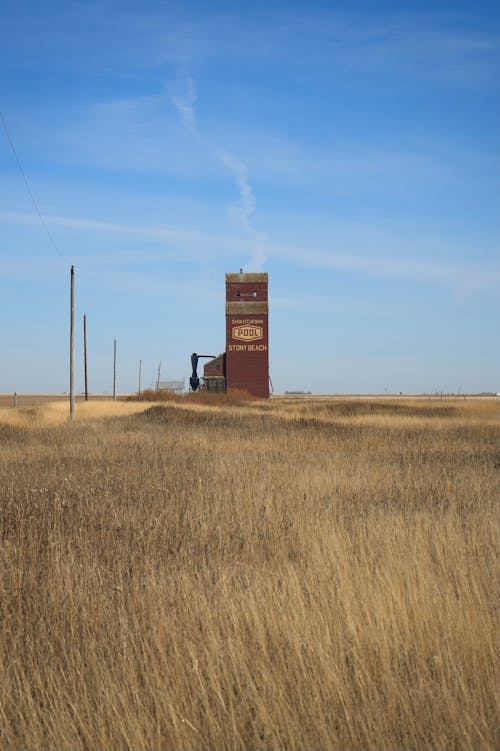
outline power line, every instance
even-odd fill
[[[46,224],[44,220],[36,200],[30,186],[15,148],[4,118],[2,113],[0,110],[0,117],[9,143],[26,188],[45,232],[51,244],[57,253],[63,260],[67,260],[63,253],[59,249]]]

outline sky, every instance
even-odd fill
[[[275,2],[169,2],[0,0],[0,316],[0,392],[63,392],[69,390],[69,266],[76,266],[76,390],[83,391],[83,313],[87,316],[89,390],[99,393],[112,391],[114,338],[118,344],[118,392],[135,392],[142,360],[142,388],[154,385],[160,361],[162,381],[190,376],[190,352],[218,354],[225,348],[224,272],[265,271],[269,273],[270,374],[275,391],[309,390],[315,393],[415,393],[500,391],[500,95],[499,88],[500,14],[498,2],[366,2]]]

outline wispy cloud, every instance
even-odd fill
[[[417,261],[393,257],[381,249],[372,255],[362,255],[358,253],[341,253],[332,248],[308,248],[298,245],[267,242],[268,254],[275,264],[284,263],[298,267],[328,271],[339,271],[396,281],[401,280],[449,287],[457,297],[462,298],[484,291],[500,289],[500,272],[496,269],[478,266],[438,263],[429,260]],[[175,227],[149,227],[98,221],[85,218],[53,216],[44,216],[48,226],[61,227],[87,233],[104,232],[141,239],[154,239],[170,243],[195,261],[200,259],[200,247],[205,249],[207,258],[228,257],[234,253],[235,236],[197,232]],[[106,256],[100,253],[95,255],[95,262],[127,266],[142,262],[149,257],[159,259],[162,255],[141,249],[137,252],[120,253],[119,257],[112,254]],[[21,224],[37,224],[38,218],[33,214],[0,211],[0,221]],[[87,253],[85,262],[92,263],[93,253]],[[25,269],[25,259],[19,259],[20,269]],[[373,242],[378,243],[380,238],[375,238]],[[400,239],[401,246],[406,241]],[[249,250],[250,241],[245,249]]]
[[[496,86],[496,60],[500,43],[496,28],[488,28],[481,10],[465,14],[456,10],[411,12],[393,11],[344,12],[313,4],[301,5],[284,13],[279,5],[271,4],[265,9],[255,9],[251,3],[237,4],[230,10],[215,12],[210,3],[200,6],[194,19],[188,4],[170,3],[141,10],[140,19],[133,8],[121,3],[91,2],[33,10],[28,27],[25,16],[13,3],[3,19],[4,45],[8,59],[37,62],[72,69],[110,72],[126,70],[131,74],[179,63],[188,44],[193,62],[207,66],[217,59],[246,65],[258,60],[260,64],[294,67],[314,71],[327,65],[334,66],[338,77],[344,79],[356,77],[358,82],[368,73],[371,84],[373,73],[382,72],[394,80],[420,81],[433,85],[472,88],[484,83]]]
[[[230,235],[212,234],[163,225],[157,226],[143,226],[111,222],[105,222],[93,219],[52,215],[45,215],[45,220],[48,226],[88,233],[121,235],[130,239],[155,240],[169,245],[173,250],[182,249],[183,254],[200,261],[204,254],[214,259],[215,254],[221,256],[227,256],[234,252],[236,238]],[[98,254],[99,261],[117,264],[124,262],[143,262],[148,259],[148,254],[142,249],[136,254],[130,254],[120,251],[119,259],[114,253]],[[11,211],[0,211],[0,221],[28,225],[37,225],[40,219],[34,214]],[[90,258],[94,254],[90,251],[84,255]]]
[[[195,84],[192,78],[188,77],[185,82],[183,95],[173,97],[172,102],[184,125],[198,141],[204,143],[211,152],[227,169],[232,174],[239,192],[240,204],[236,211],[239,227],[250,237],[252,244],[252,251],[248,263],[248,267],[255,271],[260,271],[267,260],[266,251],[266,237],[253,226],[252,218],[256,210],[256,199],[248,178],[248,170],[245,163],[227,150],[221,150],[217,148],[204,136],[199,131],[196,121],[196,108],[197,94]]]
[[[484,290],[500,289],[500,272],[496,270],[460,265],[434,263],[427,260],[421,262],[391,257],[380,253],[375,256],[343,253],[339,253],[334,250],[315,250],[298,246],[277,244],[271,246],[273,255],[307,268],[344,271],[392,280],[401,280],[420,283],[439,284],[449,286],[457,297],[463,298]]]

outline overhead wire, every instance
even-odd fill
[[[68,260],[65,255],[61,252],[47,226],[34,195],[32,191],[18,155],[3,115],[0,110],[0,118],[8,140],[11,149],[23,180],[28,193],[44,230],[53,248],[62,259],[66,261]]]

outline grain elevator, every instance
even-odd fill
[[[268,319],[268,273],[243,273],[226,273],[225,287],[226,351],[204,365],[204,387],[210,392],[220,392],[233,389],[244,390],[257,397],[269,398]]]

